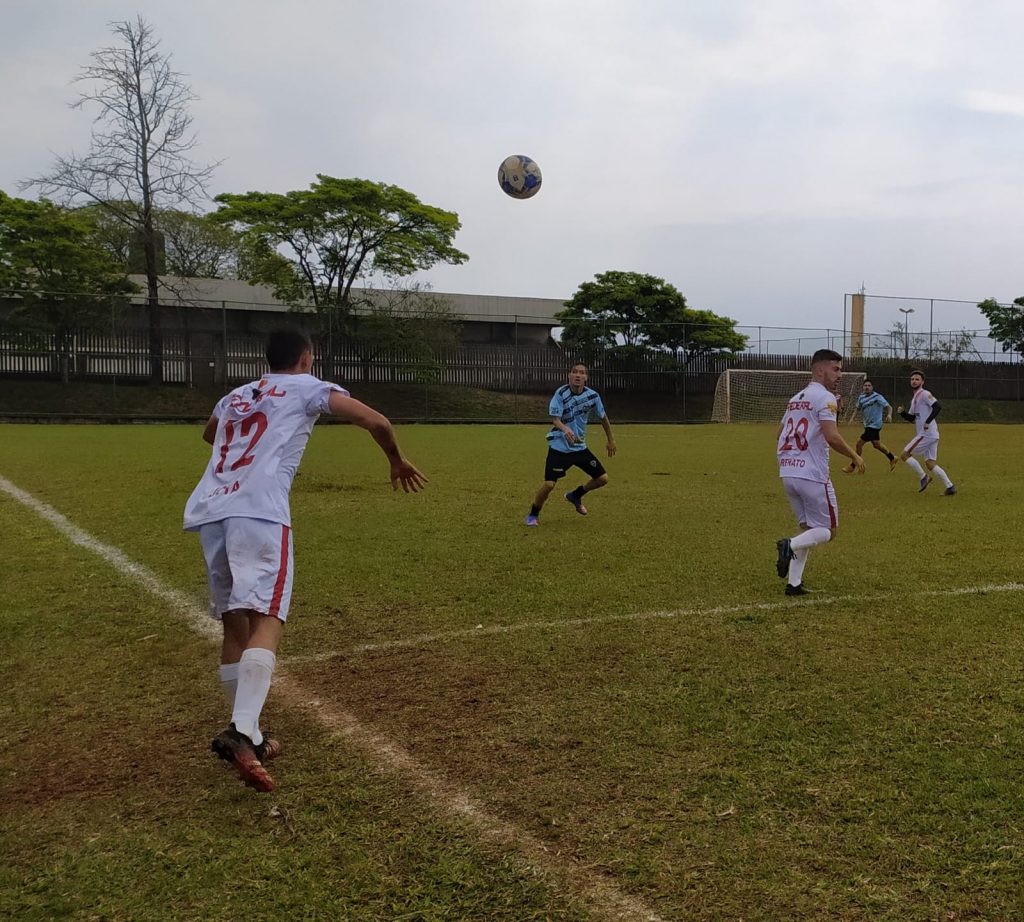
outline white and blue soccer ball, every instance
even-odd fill
[[[503,191],[511,197],[519,199],[525,199],[533,197],[540,189],[542,181],[541,171],[537,163],[529,157],[524,155],[513,155],[506,158],[498,168],[498,182]]]

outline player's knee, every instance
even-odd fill
[[[605,473],[596,478],[596,481],[599,486],[603,486],[607,484],[609,479],[608,475],[609,474]]]

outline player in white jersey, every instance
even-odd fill
[[[897,411],[906,421],[915,423],[915,436],[905,447],[901,457],[919,478],[919,492],[923,492],[932,481],[931,473],[937,476],[945,487],[944,495],[956,495],[956,488],[946,473],[937,463],[937,454],[939,438],[939,429],[936,419],[942,408],[940,403],[924,386],[925,375],[920,371],[916,370],[911,373],[910,380],[913,396],[909,410],[905,412],[902,406],[897,406]],[[915,456],[924,458],[929,473],[922,468]]]
[[[273,791],[274,783],[262,763],[280,752],[280,744],[262,735],[259,719],[270,685],[292,589],[293,557],[289,495],[293,479],[317,418],[323,413],[341,417],[367,430],[388,457],[393,488],[416,493],[427,479],[402,456],[389,421],[377,411],[352,398],[345,389],[310,375],[313,359],[311,340],[299,330],[281,329],[270,333],[265,350],[270,372],[261,379],[233,390],[218,403],[202,435],[213,447],[207,469],[185,505],[184,529],[198,531],[208,572],[211,614],[222,622],[223,639],[219,677],[232,709],[231,724],[212,741],[213,752],[234,765],[243,781],[260,791]]]
[[[863,459],[845,441],[838,431],[836,398],[833,392],[842,374],[842,357],[832,350],[822,349],[814,353],[811,362],[811,380],[805,388],[790,399],[777,434],[777,455],[780,473],[786,494],[801,530],[800,534],[776,541],[778,576],[788,579],[785,589],[786,596],[807,595],[802,579],[810,548],[833,539],[838,523],[838,506],[829,473],[829,447],[847,457],[860,474],[865,470]]]

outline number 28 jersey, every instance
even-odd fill
[[[797,478],[823,483],[829,482],[829,446],[823,435],[820,423],[825,420],[835,422],[837,418],[837,398],[820,383],[811,382],[805,389],[792,397],[789,402],[782,423],[777,449],[780,476]]]
[[[255,518],[290,526],[290,488],[313,428],[320,414],[329,411],[329,397],[334,392],[349,396],[344,389],[307,374],[272,374],[235,389],[219,401],[213,413],[218,422],[210,460],[200,481],[187,501],[184,514],[184,529],[196,530],[205,524],[231,517]]]

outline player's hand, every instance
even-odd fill
[[[411,492],[415,493],[424,488],[429,479],[408,461],[404,458],[391,463],[391,481],[393,490],[397,491],[399,484],[401,484],[403,491],[407,493]]]
[[[613,457],[617,451],[617,447],[615,442],[613,439],[609,439],[607,443],[607,453],[609,457]]]
[[[563,432],[567,443],[571,445],[578,443],[578,437],[572,430],[567,430]]]
[[[923,431],[928,431],[930,427],[930,424],[925,423],[923,427]]]
[[[866,470],[866,465],[863,458],[859,455],[855,453],[852,460],[857,474],[864,474]]]
[[[904,410],[904,408],[901,404],[900,406],[897,406],[896,411],[898,414],[902,414]]]

